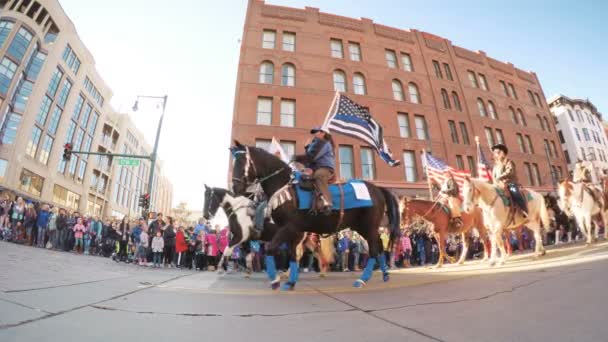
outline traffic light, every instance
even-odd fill
[[[144,208],[145,206],[145,201],[144,194],[142,194],[141,196],[140,194],[139,201],[139,207],[140,207]]]
[[[67,143],[64,145],[63,160],[65,161],[69,161],[71,158],[73,145],[71,143]]]
[[[145,209],[149,209],[150,205],[150,195],[146,193],[141,195],[140,194],[139,202],[139,206]]]

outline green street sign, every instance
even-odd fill
[[[118,165],[121,166],[139,166],[141,160],[137,159],[119,158],[118,161]]]

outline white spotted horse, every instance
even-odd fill
[[[388,190],[367,182],[361,182],[355,191],[355,185],[348,183],[331,187],[338,187],[340,193],[334,203],[334,207],[330,215],[317,215],[310,211],[310,207],[302,206],[303,194],[292,181],[292,172],[290,167],[280,159],[262,149],[241,144],[236,140],[234,145],[231,149],[234,160],[232,174],[233,190],[236,195],[244,195],[249,186],[259,184],[269,201],[267,214],[278,226],[278,230],[267,249],[266,262],[267,273],[271,283],[271,288],[275,289],[280,286],[280,279],[277,275],[274,256],[278,254],[279,246],[284,242],[289,246],[290,262],[289,280],[281,289],[286,290],[293,290],[298,280],[298,268],[295,247],[300,240],[303,232],[307,231],[320,234],[332,234],[347,227],[357,232],[368,241],[370,258],[361,276],[352,286],[361,288],[371,279],[374,267],[378,262],[383,275],[383,281],[389,281],[389,274],[384,256],[380,257],[381,243],[378,229],[386,211],[389,223],[391,245],[399,238],[400,230],[399,204],[394,195]],[[361,186],[368,192],[370,204],[364,206],[345,208],[345,189],[349,185],[352,192],[361,191]]]

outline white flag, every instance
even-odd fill
[[[274,136],[271,143],[268,148],[268,152],[278,157],[283,161],[286,163],[289,163],[289,160],[285,152],[281,146],[278,142]]]

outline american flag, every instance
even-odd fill
[[[374,148],[381,158],[391,166],[398,166],[401,161],[393,159],[390,150],[383,137],[383,128],[372,118],[370,110],[354,102],[344,95],[339,95],[336,107],[333,113],[329,118],[325,125],[330,132],[336,132],[362,140]]]
[[[428,153],[424,153],[425,160],[423,160],[426,167],[427,176],[431,182],[435,182],[441,186],[444,181],[446,177],[443,173],[447,170],[451,171],[453,177],[459,187],[460,195],[462,198],[462,187],[465,177],[471,176],[470,172],[466,170],[462,170],[450,167],[445,162],[440,159],[435,157]]]
[[[478,177],[488,182],[492,182],[491,169],[489,165],[479,144],[477,144],[477,169]]]

